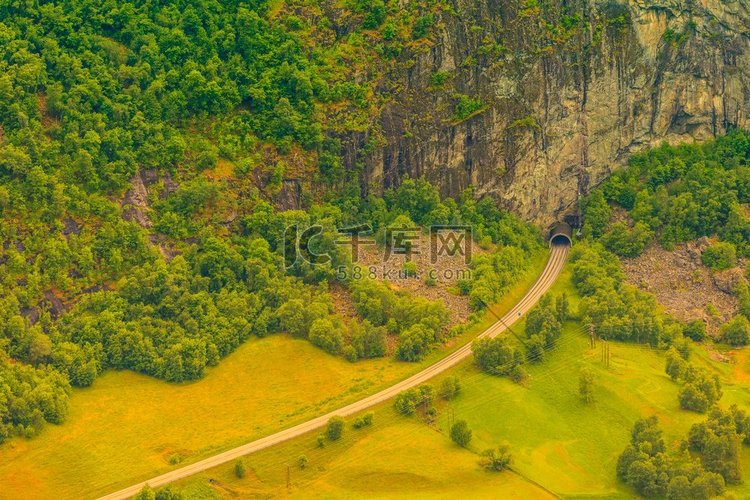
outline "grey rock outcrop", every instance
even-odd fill
[[[388,72],[382,92],[391,96],[380,112],[378,146],[364,157],[363,188],[380,189],[396,185],[406,176],[423,176],[440,186],[442,193],[453,196],[472,183],[478,195],[492,195],[505,207],[539,224],[549,224],[576,203],[578,192],[587,192],[623,163],[629,153],[664,141],[677,142],[708,139],[733,127],[749,127],[750,75],[750,2],[746,0],[722,1],[714,0],[612,1],[561,1],[541,12],[524,11],[518,2],[455,0],[452,11],[439,13],[431,40],[408,48],[408,61]],[[484,109],[460,121],[453,113],[458,94],[480,99]],[[349,136],[344,157],[353,159],[368,137]],[[583,27],[566,39],[566,32],[547,28],[568,22]],[[449,75],[449,86],[436,89],[431,77],[440,72]]]

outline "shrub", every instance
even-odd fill
[[[678,396],[681,408],[701,413],[705,412],[715,403],[720,400],[723,394],[720,381],[717,375],[711,375],[704,370],[698,369],[690,364],[685,371],[684,377],[685,381],[678,394]]]
[[[364,415],[356,418],[352,425],[353,429],[361,429],[368,426],[372,425],[374,414],[371,412],[369,412]]]
[[[429,349],[434,336],[430,329],[420,323],[413,326],[401,333],[399,340],[399,344],[396,350],[396,354],[397,358],[406,361],[419,361]]]
[[[705,412],[709,406],[709,401],[705,394],[694,384],[688,383],[683,386],[680,390],[678,396],[681,408],[701,413]]]
[[[506,338],[498,337],[492,339],[484,338],[474,342],[473,347],[474,358],[476,362],[482,370],[493,375],[512,375],[517,372],[516,367],[522,363],[523,355],[516,349],[512,346]]]
[[[611,229],[601,237],[601,241],[607,249],[620,256],[627,257],[635,257],[641,254],[646,247],[653,239],[654,233],[650,230],[648,226],[641,222],[637,222],[631,230],[623,222],[617,222],[611,226]]]
[[[374,413],[372,412],[368,412],[362,417],[365,426],[371,426],[374,420]]]
[[[303,454],[298,457],[297,462],[299,469],[304,469],[308,466],[309,461],[306,455]]]
[[[666,362],[665,371],[673,381],[676,381],[683,378],[687,368],[687,364],[682,357],[674,347],[671,347],[666,355]]]
[[[443,85],[451,76],[450,72],[444,71],[438,71],[433,73],[430,77],[430,85],[434,87],[438,87]]]
[[[416,40],[423,38],[426,36],[429,29],[434,23],[434,16],[430,13],[429,13],[418,18],[414,25],[412,33],[412,37]]]
[[[427,384],[423,384],[417,388],[411,388],[399,394],[394,401],[394,407],[398,413],[407,416],[414,414],[417,408],[425,408],[430,406],[434,398],[434,391],[433,387]]]
[[[737,265],[737,259],[736,248],[732,243],[724,242],[717,242],[704,250],[701,255],[701,261],[705,265],[713,270],[723,270],[728,269]]]
[[[520,364],[519,364],[512,367],[509,374],[510,377],[514,382],[519,383],[526,379],[527,374],[523,368]]]
[[[344,419],[338,416],[334,416],[329,419],[326,429],[326,434],[327,438],[333,441],[340,439],[343,433],[344,425]]]
[[[472,432],[468,426],[467,422],[463,420],[459,420],[453,424],[450,430],[450,435],[452,440],[457,444],[462,447],[467,447],[470,442],[472,438]]]
[[[218,152],[213,148],[208,148],[198,153],[196,160],[196,166],[198,170],[203,170],[210,169],[214,168],[217,164],[218,160]]]
[[[454,121],[460,121],[464,120],[483,108],[483,102],[479,99],[474,99],[464,95],[460,95],[454,109],[454,112],[452,117]]]
[[[480,462],[487,470],[494,471],[501,471],[506,470],[510,466],[512,459],[508,445],[501,445],[495,449],[488,449],[482,452],[482,461]]]
[[[135,500],[155,500],[155,493],[151,487],[147,483],[138,493],[135,497]]]
[[[394,407],[399,414],[406,416],[412,415],[415,412],[420,399],[418,392],[414,389],[410,389],[397,395],[394,402]]]
[[[245,464],[244,460],[240,459],[235,462],[234,469],[234,473],[236,477],[241,479],[245,477],[247,470],[246,464]]]
[[[589,404],[594,401],[593,391],[594,385],[594,378],[593,373],[589,368],[585,368],[581,370],[579,378],[579,393],[584,403]]]
[[[158,490],[155,495],[155,500],[182,500],[182,493],[176,489],[172,485],[168,485]]]
[[[687,337],[697,342],[704,340],[706,335],[706,328],[705,323],[701,320],[695,320],[690,322],[684,327],[683,334]]]
[[[352,424],[352,427],[355,429],[360,429],[364,427],[365,427],[365,425],[364,421],[361,417],[357,417]]]
[[[408,277],[414,277],[417,275],[418,269],[416,262],[412,261],[408,262],[404,262],[403,267],[404,274]]]
[[[373,324],[366,320],[362,322],[361,327],[356,327],[352,335],[351,344],[355,350],[358,358],[370,358],[381,357],[385,355],[387,350],[387,335],[385,327],[378,327],[371,325]]]
[[[743,346],[747,345],[750,338],[750,323],[747,318],[741,315],[737,315],[729,322],[722,326],[721,333],[721,340],[733,346]]]
[[[343,342],[343,338],[341,332],[335,328],[333,324],[329,319],[321,318],[314,321],[310,327],[309,338],[313,344],[329,353],[334,354],[338,353],[341,349]]]
[[[455,376],[450,376],[443,380],[441,384],[439,392],[441,397],[446,400],[451,400],[455,398],[460,392],[461,388],[459,379]]]
[[[352,345],[348,345],[343,348],[343,352],[344,358],[348,361],[353,363],[357,361],[358,359],[357,351]]]

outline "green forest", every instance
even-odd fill
[[[632,156],[626,169],[616,172],[599,188],[587,197],[583,205],[586,222],[584,234],[598,240],[605,248],[621,257],[637,257],[649,245],[656,243],[669,250],[679,244],[694,241],[703,237],[712,237],[711,244],[701,254],[702,264],[714,271],[723,271],[737,266],[740,259],[750,257],[750,213],[747,206],[750,201],[750,133],[738,130],[703,144],[665,145]],[[739,314],[723,327],[721,340],[735,346],[747,345],[750,340],[750,294],[746,275],[732,286],[739,303]],[[610,286],[606,281],[598,280],[591,285],[577,284],[583,295],[600,292],[597,288]],[[705,328],[693,323],[685,334],[700,341],[705,335]],[[582,274],[600,273],[606,263],[602,261],[600,266],[593,266]],[[613,331],[612,337],[623,339],[631,335]],[[610,273],[615,282],[620,278]],[[617,213],[627,216],[624,221]],[[635,298],[640,294],[633,289]]]
[[[314,345],[352,360],[386,355],[386,335],[398,337],[397,358],[415,361],[446,335],[446,312],[442,304],[407,298],[373,282],[351,285],[362,322],[345,325],[333,312],[326,284],[348,260],[334,243],[336,228],[366,221],[377,231],[391,224],[471,223],[478,241],[519,249],[510,259],[503,251],[476,264],[479,281],[461,286],[480,309],[514,282],[514,272],[529,264],[524,252],[541,244],[535,230],[498,210],[489,199],[476,203],[469,191],[459,200],[441,199],[436,189],[421,180],[405,182],[382,197],[361,198],[355,179],[343,193],[307,203],[306,210],[277,211],[271,198],[285,174],[283,155],[297,147],[318,158],[320,176],[341,181],[341,162],[335,141],[323,138],[320,107],[332,102],[361,107],[363,90],[337,75],[336,62],[301,43],[294,18],[281,25],[270,22],[266,1],[240,5],[204,2],[185,4],[60,2],[53,4],[1,5],[0,150],[0,230],[4,241],[0,258],[2,363],[9,382],[2,386],[0,439],[16,434],[34,435],[44,422],[60,423],[65,417],[70,386],[88,387],[106,369],[131,369],[173,382],[195,379],[250,337],[282,332],[309,338]],[[282,256],[283,230],[291,224],[324,226],[318,249],[334,256],[328,268],[299,264],[286,273]],[[159,179],[149,224],[127,216],[132,207],[121,201],[135,173],[152,172]],[[223,162],[234,164],[231,182],[203,175]],[[268,146],[278,159],[268,165],[259,158]],[[366,14],[364,24],[383,22],[376,14]],[[229,209],[237,213],[229,224],[220,219]],[[263,181],[263,191],[252,182],[257,174]]]
[[[367,219],[379,227],[408,212],[421,223],[469,218],[486,222],[487,237],[497,242],[525,240],[530,230],[510,217],[469,201],[443,205],[433,187],[408,183],[388,199],[360,199],[356,176],[343,195],[306,201],[306,211],[277,211],[272,203],[289,166],[283,158],[296,152],[316,161],[318,175],[327,182],[344,181],[338,140],[323,135],[326,105],[346,106],[355,121],[368,89],[346,79],[345,60],[324,46],[312,49],[298,36],[304,21],[291,15],[283,22],[271,21],[270,2],[62,2],[48,3],[0,2],[0,231],[3,243],[0,255],[0,359],[4,382],[0,389],[0,442],[12,434],[34,435],[45,422],[64,421],[71,386],[89,386],[104,369],[132,369],[174,382],[196,379],[248,338],[281,331],[307,337],[318,347],[351,359],[384,355],[385,326],[376,320],[343,326],[333,314],[326,283],[345,259],[333,245],[334,227]],[[363,284],[361,293],[384,294],[382,304],[363,304],[363,319],[399,309],[403,318],[419,307],[432,317],[413,325],[404,320],[386,332],[404,337],[398,357],[416,360],[444,334],[445,312],[440,304],[416,303]],[[327,229],[319,244],[335,256],[328,269],[297,268],[285,273],[280,245],[284,228],[292,224],[321,224]],[[123,199],[138,171],[159,179],[148,201],[152,209],[146,222],[132,215],[134,208]],[[384,6],[351,5],[366,28],[384,23]],[[391,29],[412,23],[416,13],[405,11]],[[229,180],[204,174],[230,164]],[[431,23],[422,21],[413,36],[423,36]],[[420,194],[419,207],[410,206],[412,189]],[[388,37],[395,45],[402,35],[394,33]],[[226,224],[227,211],[238,214]],[[332,31],[322,20],[318,30]]]
[[[366,158],[386,142],[377,117],[399,85],[384,77],[392,69],[428,72],[429,89],[446,97],[440,123],[454,126],[486,112],[488,103],[451,86],[481,62],[520,72],[561,47],[593,49],[608,31],[617,32],[630,22],[628,9],[606,1],[600,15],[584,18],[566,2],[514,2],[512,23],[529,39],[501,41],[504,27],[469,27],[478,52],[457,63],[455,73],[419,69],[411,51],[430,52],[430,37],[442,17],[457,16],[455,3],[442,0],[309,2],[303,1],[26,1],[0,0],[0,444],[16,437],[33,438],[48,424],[63,424],[71,409],[71,395],[111,370],[131,370],[174,385],[199,380],[242,345],[274,334],[305,340],[331,359],[362,364],[375,357],[413,367],[496,313],[493,309],[545,254],[544,229],[522,219],[479,186],[463,185],[447,197],[445,187],[403,172],[379,186],[367,185]],[[598,341],[624,343],[660,352],[679,410],[701,418],[677,446],[665,441],[656,418],[638,419],[613,472],[632,491],[648,497],[709,498],[742,481],[741,457],[750,441],[750,417],[740,406],[729,405],[719,376],[695,362],[696,347],[711,342],[726,348],[750,344],[750,265],[731,289],[739,311],[711,338],[703,321],[679,321],[660,306],[654,295],[628,282],[621,263],[657,246],[669,251],[699,240],[707,242],[700,263],[715,273],[736,269],[750,257],[750,133],[736,128],[707,142],[643,148],[580,200],[583,223],[567,256],[571,287],[566,292],[545,294],[511,334],[473,342],[473,366],[480,375],[506,377],[525,388],[534,369],[561,349],[564,329],[574,322]],[[347,246],[340,245],[341,228],[363,227],[382,250],[393,228],[418,228],[423,238],[434,225],[470,225],[476,252],[468,266],[472,274],[450,286],[449,292],[468,303],[467,322],[452,324],[450,305],[362,275]],[[454,376],[438,389],[425,384],[400,394],[393,403],[398,415],[435,414],[434,401],[454,399],[462,388]],[[308,249],[330,258],[321,264],[287,258],[290,228],[319,228]],[[486,452],[487,469],[509,469],[510,452],[502,445]],[[530,115],[512,119],[507,144],[521,128],[535,137],[541,125]],[[593,375],[582,371],[581,392],[586,404],[593,398]],[[472,434],[461,419],[452,441],[467,448]],[[353,308],[348,316],[336,307],[341,290]],[[372,413],[355,420],[355,429],[372,426]],[[570,62],[583,73],[588,70],[575,53]],[[503,166],[497,168],[498,186],[507,180]],[[415,265],[403,265],[405,274],[416,274]]]

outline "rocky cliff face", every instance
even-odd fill
[[[364,180],[369,189],[392,186],[405,176],[422,176],[439,185],[444,194],[455,195],[471,183],[480,195],[493,195],[506,207],[539,224],[549,224],[575,205],[578,191],[587,192],[624,161],[628,153],[665,140],[672,142],[706,139],[731,127],[750,127],[750,0],[683,0],[604,2],[564,0],[543,3],[491,0],[454,0],[453,7],[438,14],[431,38],[408,49],[409,69],[392,69],[381,92],[390,97],[379,116],[380,145],[364,158]],[[457,114],[454,107],[461,94],[481,100],[482,108],[468,117]],[[349,143],[350,152],[368,138],[355,136]]]

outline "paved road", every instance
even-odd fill
[[[405,390],[421,384],[461,362],[471,355],[471,344],[469,343],[432,365],[404,380],[375,394],[336,410],[298,425],[164,474],[105,496],[101,500],[126,499],[134,496],[147,484],[154,488],[192,475],[302,435],[326,425],[328,420],[334,416],[347,416],[369,408],[393,397]],[[532,308],[556,280],[564,265],[569,249],[569,245],[553,245],[544,271],[522,299],[503,317],[478,336],[478,338],[494,337],[506,330],[507,326],[515,322]]]

